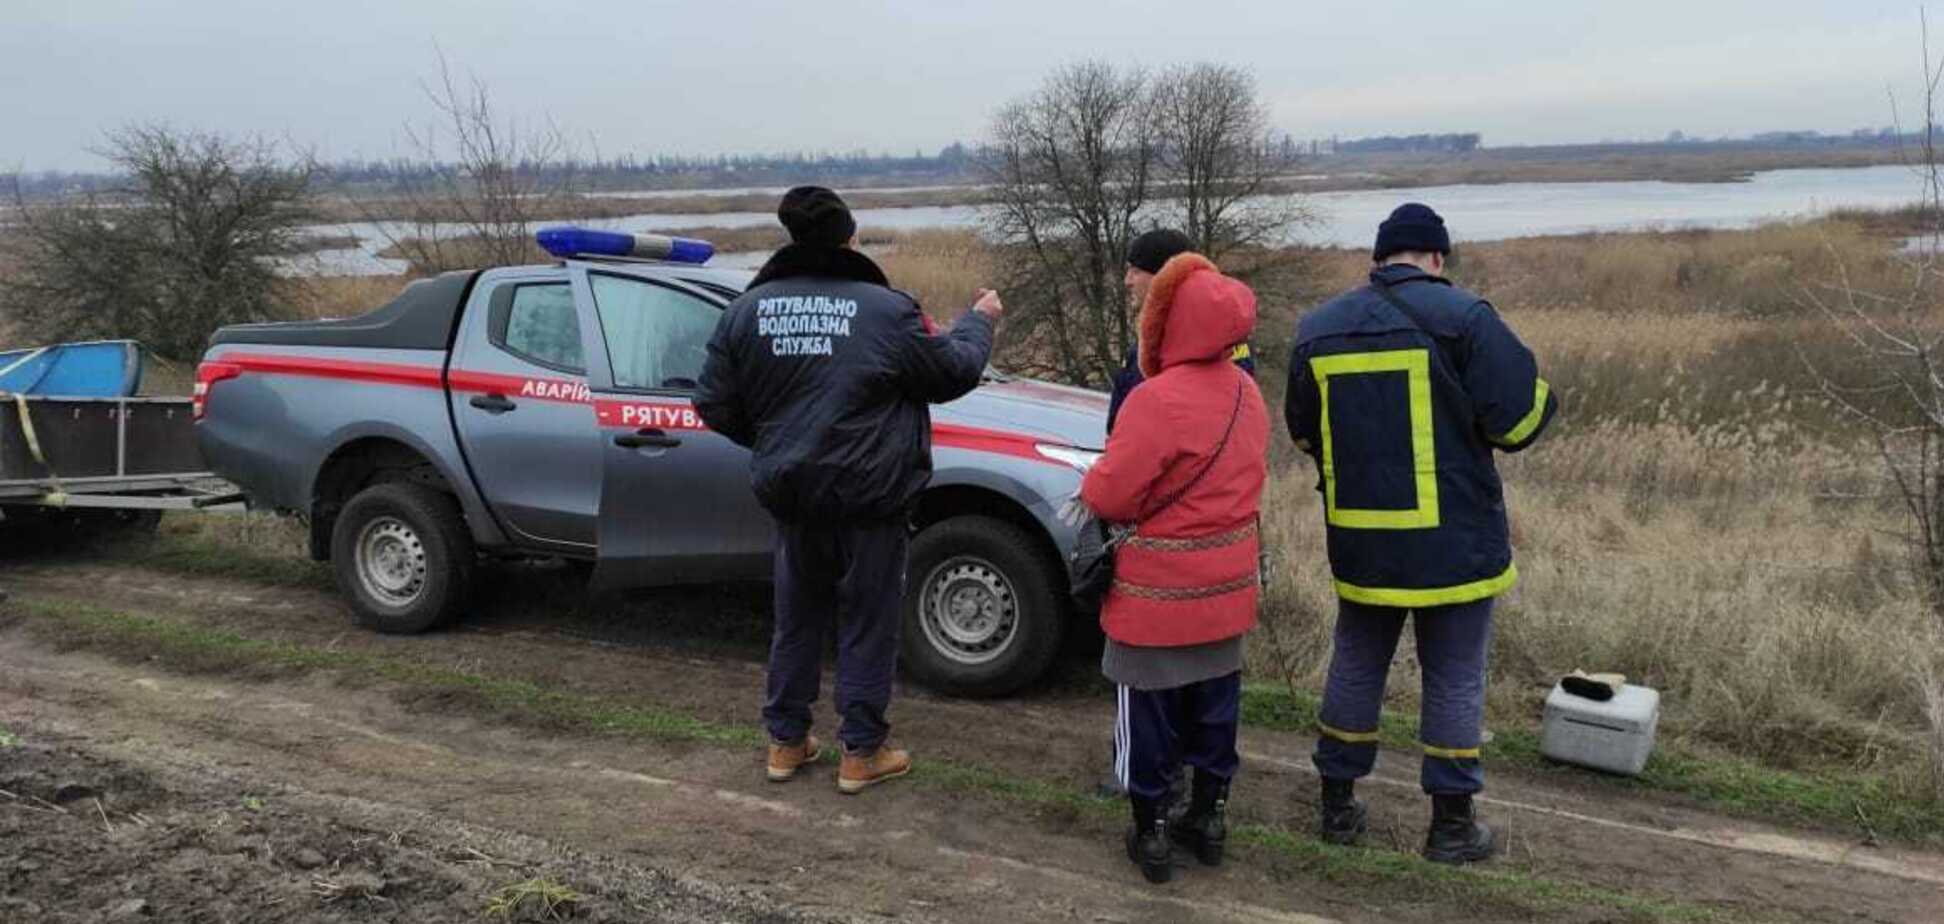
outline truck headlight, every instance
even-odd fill
[[[1077,471],[1085,475],[1103,454],[1102,452],[1066,446],[1047,444],[1038,444],[1035,448],[1039,454],[1049,459],[1069,465]]]

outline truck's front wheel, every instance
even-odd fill
[[[933,524],[915,537],[910,553],[902,635],[903,659],[908,671],[922,684],[959,696],[996,696],[1010,693],[1040,677],[1059,650],[1069,616],[1060,574],[1029,533],[1012,523],[982,516],[958,516]]]
[[[338,514],[333,531],[332,556],[337,580],[360,625],[386,633],[414,633],[424,631],[457,614],[467,601],[476,555],[456,498],[423,485],[399,482],[372,486],[355,495]]]

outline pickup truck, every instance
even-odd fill
[[[217,331],[199,369],[194,411],[201,453],[211,471],[239,487],[253,507],[294,514],[308,521],[312,557],[329,561],[359,623],[381,632],[418,633],[462,612],[482,560],[546,557],[585,563],[595,591],[703,582],[768,580],[773,526],[750,489],[748,452],[702,425],[691,399],[720,311],[748,285],[753,273],[706,266],[707,244],[683,242],[670,259],[648,260],[565,251],[554,264],[453,272],[412,283],[393,301],[358,318],[233,326]],[[1104,444],[1106,398],[1099,393],[991,373],[973,394],[933,409],[934,476],[912,512],[902,660],[914,678],[958,695],[1000,695],[1043,674],[1075,618],[1065,563],[1076,534],[1055,515]]]

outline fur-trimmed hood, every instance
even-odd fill
[[[874,261],[858,251],[843,247],[831,247],[807,243],[792,243],[777,250],[756,275],[747,288],[752,288],[774,280],[795,277],[812,277],[838,279],[888,286],[887,277]]]
[[[1139,363],[1143,376],[1152,378],[1173,365],[1227,359],[1235,345],[1248,339],[1256,323],[1256,297],[1246,284],[1222,274],[1213,262],[1198,253],[1188,252],[1172,257],[1152,281],[1139,318]]]

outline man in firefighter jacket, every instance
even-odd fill
[[[1322,835],[1333,842],[1352,844],[1364,830],[1366,807],[1353,796],[1353,782],[1371,772],[1377,755],[1379,716],[1387,673],[1407,615],[1412,619],[1422,671],[1422,788],[1433,798],[1433,819],[1424,854],[1448,864],[1483,860],[1493,851],[1493,833],[1473,817],[1471,797],[1483,787],[1480,748],[1492,601],[1517,581],[1495,452],[1517,452],[1535,442],[1559,407],[1531,354],[1486,301],[1442,277],[1451,244],[1442,219],[1426,205],[1410,203],[1397,208],[1378,230],[1369,284],[1336,297],[1299,321],[1285,413],[1295,444],[1318,464],[1326,521],[1328,550],[1340,606],[1314,761],[1322,778]]]
[[[954,400],[978,386],[989,359],[1001,301],[987,290],[947,334],[934,335],[914,299],[893,289],[875,262],[852,248],[856,224],[840,197],[822,187],[797,187],[784,195],[778,215],[792,236],[725,312],[709,344],[695,407],[708,426],[752,451],[752,487],[776,522],[775,621],[763,712],[770,737],[768,776],[784,782],[818,758],[820,744],[809,734],[826,639],[834,632],[838,642],[836,696],[843,750],[838,789],[848,794],[909,772],[908,753],[885,745],[904,584],[910,507],[931,475],[929,404]]]

